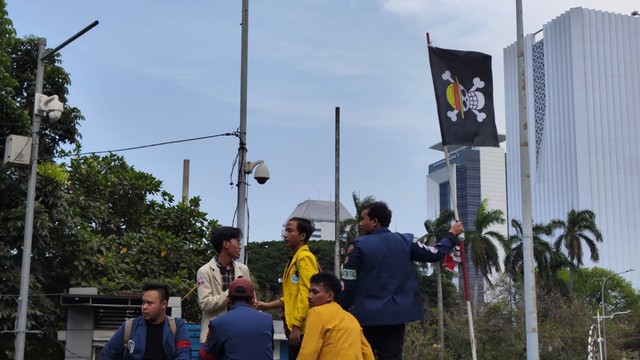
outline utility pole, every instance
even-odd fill
[[[522,0],[516,0],[517,26],[517,58],[519,99],[520,147],[520,153],[522,208],[523,248],[524,288],[525,314],[526,338],[527,360],[539,360],[538,330],[535,275],[533,252],[533,234],[530,171],[529,167],[528,126],[527,116],[526,79],[524,53],[524,41]]]
[[[15,360],[23,360],[26,340],[27,317],[28,305],[31,256],[34,214],[38,152],[38,139],[41,120],[41,115],[34,110],[32,118],[31,141],[31,154],[30,169],[27,192],[25,223],[20,284],[20,290],[18,300],[18,315],[15,345]],[[46,46],[46,39],[40,37],[37,42],[39,43],[36,75],[35,94],[43,93],[44,69],[44,64],[43,57]]]
[[[246,161],[246,155],[247,151],[246,144],[247,120],[247,92],[248,38],[248,0],[242,0],[242,24],[241,47],[241,76],[240,99],[240,116],[238,162],[238,182],[237,217],[238,215],[237,227],[242,231],[243,237],[243,242],[240,253],[239,261],[246,264],[246,248],[248,244],[248,235],[246,231],[247,184]]]

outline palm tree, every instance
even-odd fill
[[[368,204],[376,201],[373,195],[368,195],[361,199],[354,190],[352,194],[354,204],[356,212],[354,217],[340,222],[340,226],[339,230],[341,234],[346,234],[346,239],[348,244],[352,240],[359,235],[359,223],[361,219],[361,214],[364,207]]]
[[[446,236],[451,223],[455,218],[455,214],[453,210],[449,209],[445,209],[440,214],[436,220],[425,220],[424,225],[427,233],[423,238],[424,243],[434,243]],[[444,359],[444,322],[443,317],[444,313],[443,304],[443,296],[441,266],[440,262],[435,264],[437,280],[437,296],[438,318],[438,342],[439,346],[438,353],[438,359]]]
[[[602,235],[596,223],[596,216],[594,212],[590,210],[578,210],[573,209],[568,212],[566,221],[560,219],[552,220],[549,224],[553,230],[560,230],[561,232],[554,244],[555,249],[559,252],[562,246],[567,252],[568,259],[575,265],[575,269],[579,269],[583,265],[583,258],[584,254],[582,242],[586,244],[590,251],[590,259],[594,262],[599,261],[599,253],[596,242],[603,242]],[[571,270],[570,275],[569,289],[571,292],[575,270]]]
[[[439,215],[437,219],[433,220],[425,220],[424,224],[425,230],[428,232],[425,236],[425,243],[430,244],[434,244],[438,241],[446,236],[450,228],[452,222],[455,218],[454,210],[449,209],[444,209]]]
[[[546,224],[535,223],[532,230],[533,240],[533,255],[541,287],[547,290],[555,288],[563,288],[566,286],[557,275],[558,271],[568,266],[569,261],[562,253],[555,250],[550,243],[543,239],[543,236],[550,236],[554,233],[550,225]],[[511,235],[506,243],[505,249],[506,255],[504,264],[506,272],[510,274],[512,280],[517,281],[523,274],[523,232],[521,223],[518,220],[512,219],[511,224],[516,231],[515,235]]]
[[[475,270],[474,299],[474,316],[477,316],[478,309],[477,305],[478,299],[478,285],[481,273],[491,287],[492,285],[487,275],[492,274],[494,269],[499,272],[501,268],[499,259],[498,250],[493,240],[501,244],[506,242],[505,236],[495,231],[487,231],[488,228],[496,224],[504,224],[505,220],[503,211],[494,209],[494,210],[487,209],[488,205],[488,200],[484,199],[481,203],[474,220],[474,229],[466,231],[466,241],[470,250]]]

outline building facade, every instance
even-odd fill
[[[565,219],[568,211],[587,209],[595,211],[597,223],[605,240],[598,244],[601,259],[596,265],[589,260],[590,254],[587,247],[584,256],[585,266],[598,266],[619,272],[636,267],[640,244],[635,238],[640,230],[640,124],[640,18],[624,15],[579,8],[573,8],[544,25],[542,32],[526,36],[525,48],[529,155],[533,221],[539,224],[554,219]],[[521,192],[518,105],[518,80],[516,43],[504,49],[505,90],[507,143],[508,204],[509,218],[521,219]],[[623,275],[636,288],[640,287],[640,270]]]

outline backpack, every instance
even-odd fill
[[[133,325],[134,318],[131,318],[126,320],[125,324],[123,340],[124,347],[126,352],[128,345],[128,341],[130,340],[132,327]],[[174,337],[176,333],[177,329],[176,322],[174,318],[168,316],[169,323],[170,327],[170,329]]]

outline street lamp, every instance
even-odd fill
[[[618,275],[630,272],[636,269],[629,269],[624,271],[616,273],[612,273],[605,278],[602,284],[601,290],[602,314],[602,341],[604,345],[604,350],[603,354],[604,356],[603,360],[606,360],[607,356],[606,339],[606,328],[605,319],[609,317],[606,316],[605,302],[604,289],[606,283],[609,278],[615,275]],[[611,319],[613,316],[611,314]]]
[[[603,344],[605,341],[601,332],[601,322],[604,322],[605,319],[613,319],[617,315],[627,314],[631,312],[628,310],[620,312],[615,312],[608,316],[600,315],[598,309],[596,318],[597,320],[597,340],[599,348],[599,360],[605,360],[606,356],[603,351]]]
[[[20,290],[18,300],[18,314],[15,345],[15,360],[23,360],[26,340],[30,269],[32,245],[35,199],[38,152],[38,136],[40,128],[41,118],[46,117],[53,121],[58,120],[62,113],[63,105],[56,95],[48,97],[42,94],[44,85],[44,65],[46,60],[50,58],[67,45],[97,25],[98,21],[94,22],[52,50],[45,53],[46,45],[46,39],[40,37],[37,59],[34,107],[32,120],[31,139],[31,150],[30,169],[27,192],[24,235],[20,283]]]

